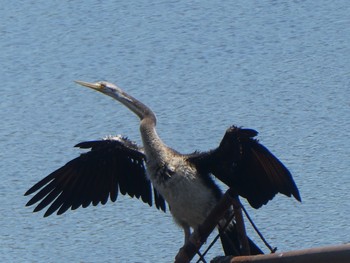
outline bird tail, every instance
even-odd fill
[[[220,226],[219,229],[219,233],[221,241],[225,255],[235,256],[239,256],[243,255],[243,250],[242,252],[243,246],[242,241],[240,241],[236,225],[233,220],[224,230]],[[262,250],[248,237],[247,238],[251,256],[252,255],[264,254]]]

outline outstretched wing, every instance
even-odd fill
[[[30,188],[24,195],[28,195],[37,192],[29,201],[26,205],[29,206],[39,202],[39,204],[35,207],[34,212],[39,211],[49,206],[44,216],[48,216],[57,211],[57,215],[65,212],[70,208],[73,210],[81,206],[85,208],[91,204],[95,206],[100,203],[105,204],[109,199],[115,203],[119,192],[123,195],[127,195],[141,199],[145,203],[152,205],[152,187],[155,200],[155,204],[157,208],[165,211],[165,202],[162,196],[152,186],[146,175],[144,164],[145,156],[136,144],[125,138],[119,136],[115,137],[110,137],[104,140],[83,142],[75,146],[86,149],[90,149],[90,151],[82,154],[47,176]]]
[[[294,196],[298,201],[302,201],[297,187],[289,171],[278,158],[273,155],[268,149],[253,138],[258,134],[255,130],[249,129],[241,129],[232,125],[227,131],[218,148],[209,152],[190,155],[189,161],[193,163],[199,171],[206,173],[211,173],[227,185],[235,190],[241,196],[247,199],[252,207],[258,208],[265,204],[274,197],[277,193],[281,193],[287,196]]]

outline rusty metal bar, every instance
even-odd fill
[[[307,263],[311,262],[322,263],[350,263],[350,243],[336,246],[332,246],[313,248],[293,251],[274,253],[276,254],[258,255],[253,256],[223,257],[217,257],[210,262],[215,263],[246,263],[250,262],[263,263]]]

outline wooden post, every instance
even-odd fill
[[[204,222],[199,226],[197,230],[193,232],[186,244],[181,248],[175,258],[175,263],[186,263],[191,261],[202,245],[207,239],[210,234],[215,228],[218,224],[219,220],[223,218],[227,210],[233,205],[234,209],[234,213],[238,235],[238,238],[241,244],[242,248],[242,255],[250,255],[250,249],[248,239],[246,233],[243,216],[241,209],[241,204],[237,195],[229,188],[223,196],[218,204],[214,208],[210,213]]]
[[[218,204],[214,208],[210,213],[204,222],[199,226],[197,230],[193,232],[189,239],[186,243],[179,251],[175,258],[175,263],[187,263],[191,261],[202,245],[207,239],[210,234],[215,228],[218,222],[225,214],[225,213],[231,206],[234,201],[234,196],[236,196],[230,188],[223,196]]]

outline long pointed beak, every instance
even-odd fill
[[[92,83],[81,81],[76,80],[75,83],[76,83],[83,86],[96,90],[100,91],[101,89],[101,85],[98,83]]]

